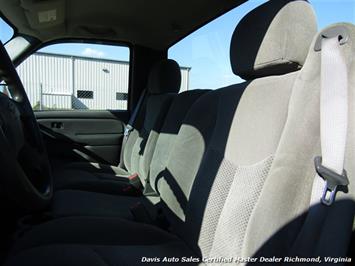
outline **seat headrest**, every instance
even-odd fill
[[[246,80],[272,75],[280,75],[295,71],[301,68],[306,58],[312,40],[317,31],[316,17],[312,7],[306,0],[271,0],[253,10],[244,17],[237,26],[232,37],[230,49],[230,57],[232,69],[235,74]]]
[[[175,61],[170,59],[166,59],[158,62],[153,67],[150,73],[148,81],[148,91],[150,94],[173,93],[178,93],[180,89],[181,81],[181,74],[179,64]]]

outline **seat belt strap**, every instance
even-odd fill
[[[142,105],[145,98],[146,92],[146,90],[143,90],[136,105],[126,127],[129,126],[133,126],[135,122]]]
[[[324,205],[330,206],[334,202],[337,190],[349,184],[344,165],[348,120],[348,77],[346,61],[341,51],[338,35],[328,38],[323,36],[321,46],[321,78],[320,101],[320,128],[321,150],[321,156],[316,157],[314,162],[317,173],[313,185],[311,201],[311,205],[319,203],[319,198]]]
[[[124,130],[124,136],[122,142],[121,148],[120,159],[119,167],[123,168],[124,166],[124,150],[128,139],[131,132],[133,131],[134,127],[133,127],[137,118],[139,111],[140,111],[144,101],[146,93],[146,90],[143,90],[136,105],[130,118]]]

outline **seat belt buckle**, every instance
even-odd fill
[[[133,174],[128,177],[130,185],[131,185],[137,189],[141,190],[143,187],[143,186],[139,177],[138,173],[135,173]]]
[[[341,175],[336,173],[336,172],[322,165],[322,158],[321,156],[317,156],[314,160],[315,168],[318,175],[325,180],[325,186],[322,194],[321,201],[324,205],[329,206],[331,206],[335,200],[336,194],[339,186],[344,187],[348,186],[349,185],[349,181],[347,176],[347,172],[343,169],[343,171]]]
[[[127,138],[128,138],[130,134],[133,129],[133,127],[131,125],[127,124],[124,130],[124,137]]]

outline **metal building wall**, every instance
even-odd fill
[[[129,71],[129,64],[125,62],[114,62],[81,58],[74,58],[74,75],[75,79],[74,86],[74,97],[75,101],[74,106],[77,108],[84,108],[100,110],[103,109],[120,109],[125,110],[127,107],[127,100],[116,100],[116,92],[126,94],[128,93]],[[79,99],[77,92],[78,90],[85,91],[93,91],[93,99]]]
[[[42,53],[36,53],[23,62],[17,69],[26,90],[31,103],[34,109],[92,109],[96,110],[107,109],[120,109],[125,110],[127,107],[127,101],[124,97],[128,94],[129,62],[71,56]],[[188,91],[189,73],[190,68],[181,68],[182,78],[181,91]],[[92,99],[78,97],[78,91],[92,91],[93,95]],[[116,93],[120,93],[119,97],[118,99]]]
[[[45,109],[48,108],[67,109],[71,109],[71,96],[72,98],[71,82],[72,78],[71,73],[72,71],[71,58],[69,57],[49,56],[45,55],[36,54],[31,56],[17,68],[17,70],[26,90],[28,96],[33,107]]]

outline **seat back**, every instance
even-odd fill
[[[274,167],[275,160],[289,112],[289,102],[294,86],[306,57],[312,39],[316,32],[316,20],[313,10],[307,1],[269,1],[248,14],[236,27],[231,42],[231,64],[234,73],[246,79],[244,83],[231,86],[207,93],[200,98],[190,110],[181,127],[169,158],[165,174],[160,177],[159,194],[166,205],[165,212],[171,224],[171,229],[200,254],[205,257],[232,257],[241,256],[245,247],[245,239],[254,209],[258,204],[270,171]]]
[[[137,118],[133,126],[133,130],[130,134],[123,152],[124,165],[130,174],[137,173],[143,183],[144,183],[148,175],[150,163],[155,147],[156,142],[159,132],[171,103],[172,99],[176,96],[179,91],[181,83],[181,74],[179,66],[174,60],[169,59],[167,60],[163,60],[154,65],[150,73],[147,86],[147,94],[138,114]]]
[[[151,162],[150,171],[149,175],[151,188],[156,191],[160,191],[158,187],[160,183],[159,180],[164,173],[170,155],[173,151],[174,144],[183,121],[193,104],[204,94],[208,92],[208,90],[189,90],[181,93],[174,98],[172,103],[167,114],[159,135],[154,152]]]
[[[272,165],[258,200],[252,212],[244,239],[243,256],[281,256],[318,257],[345,257],[351,237],[355,211],[355,181],[354,176],[355,166],[353,162],[355,154],[354,132],[354,114],[355,65],[353,61],[355,50],[355,26],[350,24],[337,24],[328,27],[326,30],[332,29],[336,32],[339,26],[344,28],[348,35],[348,41],[340,47],[348,66],[348,99],[349,105],[347,142],[344,167],[348,174],[350,184],[345,192],[338,191],[336,203],[331,206],[326,206],[320,202],[320,196],[315,202],[311,202],[312,189],[316,174],[314,163],[314,157],[321,155],[320,138],[320,102],[321,80],[321,51],[314,51],[315,43],[323,31],[317,34],[313,40],[304,66],[298,75],[290,100],[286,124]]]

